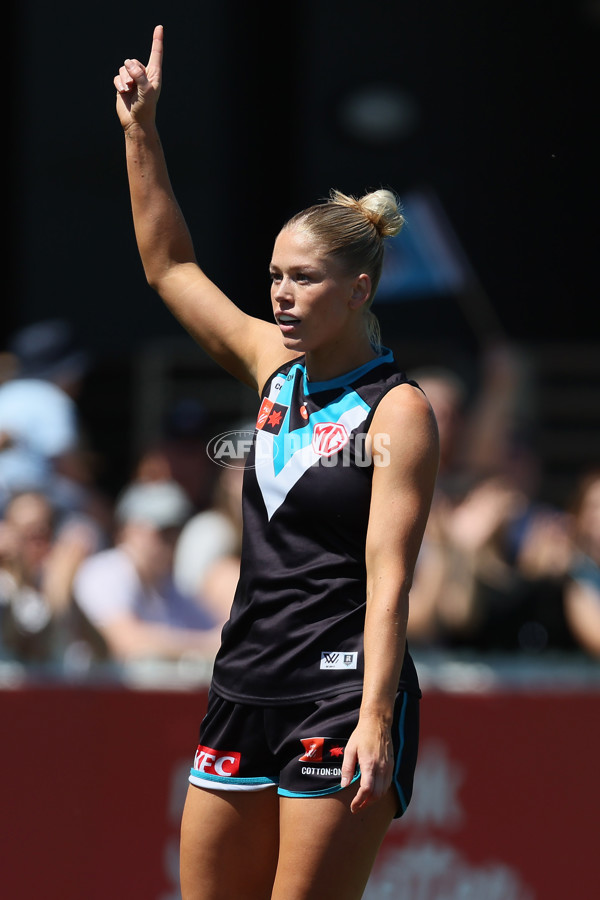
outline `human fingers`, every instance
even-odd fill
[[[118,75],[114,79],[114,85],[119,93],[125,93],[131,90],[135,83],[133,78],[124,65],[120,67]]]
[[[164,29],[162,25],[157,25],[154,30],[151,51],[147,67],[148,69],[152,68],[160,72],[162,68],[162,63],[164,44]]]
[[[362,808],[368,805],[374,798],[373,786],[370,777],[361,772],[359,787],[351,803],[350,809],[352,813],[356,813]]]
[[[370,769],[368,767],[363,771],[361,766],[361,775],[359,788],[352,801],[350,809],[352,813],[356,813],[361,809],[379,800],[386,794],[391,784],[391,776],[387,767]]]
[[[348,786],[352,781],[356,772],[358,761],[357,753],[351,742],[348,742],[343,756],[341,772],[341,787],[344,788]]]
[[[358,749],[351,740],[346,747],[342,763],[341,780],[341,787],[344,788],[351,784],[359,767]],[[360,779],[357,792],[352,801],[350,806],[351,812],[355,813],[360,809],[371,801],[373,794],[373,779],[369,770],[363,772],[361,768],[360,773]]]
[[[140,61],[136,59],[126,59],[122,67],[125,74],[125,83],[128,83],[130,88],[135,84],[139,88],[147,87],[148,81],[146,69]]]

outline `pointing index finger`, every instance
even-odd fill
[[[147,68],[153,67],[160,71],[162,66],[164,29],[162,25],[157,25],[154,30],[153,37],[152,46]]]

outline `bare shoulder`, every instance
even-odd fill
[[[260,356],[257,371],[258,394],[262,394],[264,386],[268,379],[276,372],[278,368],[302,356],[302,354],[287,350],[282,346],[280,340],[269,345],[265,345],[263,351]],[[279,337],[279,329],[275,326],[268,326],[276,329],[277,333],[277,337]]]
[[[396,386],[390,390],[383,396],[376,409],[370,430],[372,433],[385,431],[400,438],[407,429],[429,435],[437,444],[437,425],[431,405],[423,392],[417,387],[409,383],[404,383]]]
[[[385,559],[393,566],[403,560],[407,567],[403,572],[412,571],[418,552],[434,492],[439,462],[439,443],[437,425],[431,406],[422,391],[413,385],[405,383],[394,387],[382,397],[376,409],[369,432],[372,443],[373,475],[368,541],[368,558],[372,565]]]
[[[385,493],[391,486],[409,482],[419,486],[429,494],[433,489],[439,465],[439,438],[436,420],[430,403],[419,388],[407,383],[393,388],[384,395],[375,412],[369,433],[373,448],[374,474],[374,486],[381,484]]]

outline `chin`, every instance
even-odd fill
[[[282,335],[282,341],[284,348],[290,350],[300,352],[304,352],[306,348],[305,347],[301,339]]]

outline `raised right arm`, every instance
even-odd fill
[[[152,49],[147,67],[136,60],[127,59],[114,80],[117,91],[117,112],[125,133],[127,166],[136,239],[147,279],[182,325],[210,356],[241,381],[259,390],[265,379],[286,356],[277,326],[246,314],[228,299],[198,266],[190,234],[173,192],[155,120],[156,106],[160,92],[162,71],[163,35],[162,25],[154,29]]]

